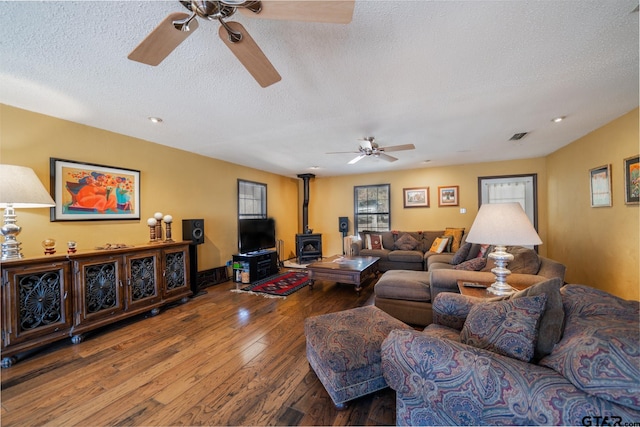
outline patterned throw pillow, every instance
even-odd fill
[[[485,267],[487,260],[486,258],[473,258],[473,259],[466,261],[456,265],[452,268],[456,270],[475,271],[480,271]]]
[[[485,349],[506,356],[527,362],[533,358],[537,336],[539,319],[545,307],[546,294],[519,298],[501,301],[480,303],[473,306],[470,310],[460,335],[462,343]]]
[[[472,245],[471,243],[465,243],[457,250],[450,262],[450,264],[455,265],[457,265],[465,261],[468,255]]]
[[[444,251],[447,246],[449,242],[449,239],[445,237],[439,237],[434,240],[434,241],[429,250],[430,252],[441,253]]]
[[[444,236],[451,236],[452,238],[451,248],[450,252],[456,252],[460,247],[465,228],[455,228],[447,227],[445,229]]]
[[[382,249],[382,236],[378,234],[371,234],[371,249]]]
[[[421,243],[406,232],[394,243],[394,248],[400,250],[415,250],[417,246]]]

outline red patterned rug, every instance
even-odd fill
[[[239,292],[244,292],[262,294],[265,296],[276,297],[285,297],[308,285],[310,281],[306,272],[296,271],[289,271],[273,276],[272,276],[237,290]]]

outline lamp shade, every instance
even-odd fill
[[[474,243],[497,245],[505,246],[510,245],[536,245],[543,244],[527,215],[519,203],[509,203],[482,204],[466,239],[467,242]]]
[[[0,208],[5,208],[10,205],[16,208],[34,208],[55,206],[55,203],[33,170],[27,167],[3,164],[0,164]]]

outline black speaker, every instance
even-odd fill
[[[182,222],[183,240],[187,240],[197,245],[204,243],[204,219],[184,219]]]
[[[342,232],[347,232],[348,230],[348,217],[339,217],[339,231]]]

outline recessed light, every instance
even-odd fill
[[[315,170],[320,169],[320,167],[318,166],[312,166],[308,169]]]
[[[163,119],[158,117],[148,117],[148,121],[149,120],[153,123],[162,123],[163,121]]]
[[[558,116],[560,117],[556,117],[551,120],[552,122],[557,123],[561,122],[562,121],[567,117],[565,116]]]

